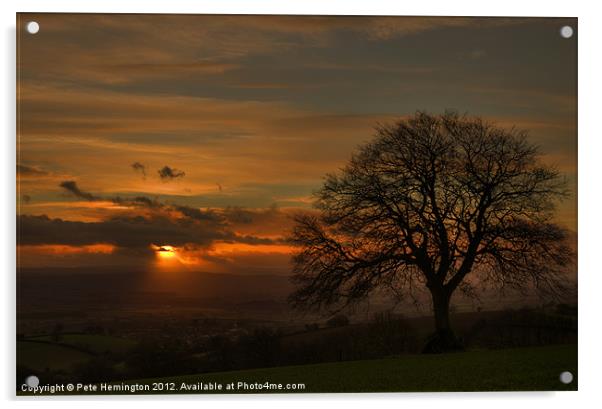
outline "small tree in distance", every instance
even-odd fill
[[[456,289],[473,294],[483,283],[524,290],[531,289],[558,296],[565,291],[565,269],[573,261],[573,253],[566,242],[567,232],[553,222],[555,202],[568,195],[565,181],[556,169],[540,162],[538,147],[528,142],[525,131],[501,129],[476,117],[461,116],[454,112],[437,115],[420,112],[393,125],[378,126],[373,141],[360,147],[351,160],[338,174],[329,174],[316,196],[315,206],[318,213],[298,214],[291,239],[300,248],[293,258],[295,291],[289,298],[295,307],[309,309],[349,305],[364,299],[377,288],[391,289],[401,296],[412,295],[415,288],[426,288],[431,295],[436,331],[425,352],[442,352],[461,348],[450,325],[449,312],[450,300]]]

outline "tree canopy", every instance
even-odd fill
[[[454,112],[437,115],[419,112],[394,124],[377,126],[374,140],[359,147],[347,165],[337,173],[327,175],[323,185],[316,195],[315,207],[319,212],[298,215],[292,237],[299,250],[294,257],[294,281],[297,286],[290,299],[296,307],[311,308],[349,304],[363,299],[377,288],[388,288],[401,295],[411,295],[416,287],[428,288],[432,295],[437,319],[437,303],[448,305],[452,293],[458,288],[468,293],[475,290],[478,283],[521,289],[528,287],[547,294],[558,295],[563,293],[565,280],[564,270],[573,260],[573,252],[566,242],[567,231],[554,222],[555,203],[568,195],[566,182],[557,169],[542,162],[538,147],[528,141],[526,131],[500,128],[477,117],[462,116]]]

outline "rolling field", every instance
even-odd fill
[[[571,344],[550,346],[493,350],[475,350],[459,353],[436,355],[404,355],[380,359],[337,362],[319,364],[266,368],[170,377],[124,381],[125,384],[173,384],[175,389],[171,393],[200,393],[181,389],[182,384],[215,383],[224,385],[241,382],[248,384],[304,384],[304,388],[277,390],[250,388],[235,388],[221,393],[281,393],[292,392],[313,393],[336,392],[408,392],[463,391],[525,391],[548,390],[577,390],[577,345]],[[131,345],[131,341],[119,338],[99,335],[66,334],[61,337],[60,344],[52,343],[41,336],[17,342],[17,355],[19,363],[35,370],[54,369],[67,369],[107,350],[126,351]],[[568,386],[559,382],[559,373],[569,370],[576,377]]]
[[[475,351],[438,355],[410,355],[377,360],[355,361],[258,369],[186,376],[150,379],[125,382],[147,384],[173,382],[178,389],[182,383],[215,382],[223,384],[243,382],[251,383],[305,383],[305,389],[296,392],[314,393],[327,392],[403,392],[468,391],[508,391],[577,390],[577,345],[558,345],[552,346],[486,351]],[[576,378],[570,385],[564,385],[559,380],[559,373],[570,370]],[[258,393],[258,390],[239,390],[233,393]]]
[[[111,336],[83,334],[63,334],[57,342],[50,336],[36,336],[17,341],[17,364],[36,370],[42,371],[47,368],[53,370],[67,370],[76,365],[87,361],[95,355],[101,355],[107,352],[116,353],[125,353],[135,345],[135,341]]]
[[[54,370],[68,369],[77,364],[87,361],[91,356],[90,354],[71,348],[49,343],[22,341],[17,342],[17,360],[18,364],[39,371],[43,371],[47,368]]]

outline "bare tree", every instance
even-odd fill
[[[323,187],[316,194],[315,208],[320,212],[298,215],[291,239],[300,249],[295,255],[293,280],[297,287],[290,299],[296,307],[320,309],[324,307],[345,306],[364,299],[377,288],[393,289],[400,295],[412,294],[415,288],[428,288],[432,299],[436,331],[426,350],[432,352],[461,348],[450,326],[449,313],[450,298],[456,289],[470,293],[487,283],[520,289],[527,288],[558,295],[564,291],[565,269],[573,261],[573,252],[566,243],[567,232],[552,222],[556,200],[567,196],[566,182],[556,169],[541,163],[537,147],[528,142],[524,131],[500,129],[480,119],[449,112],[438,116],[420,112],[393,125],[377,127],[374,140],[360,147],[340,173],[327,175]]]

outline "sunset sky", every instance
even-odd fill
[[[573,196],[559,207],[558,222],[576,232],[577,129],[576,124],[576,39],[563,39],[558,32],[563,25],[577,26],[575,19],[547,19],[245,16],[20,14],[18,26],[18,163],[19,266],[35,268],[105,266],[125,270],[134,267],[248,274],[289,274],[291,248],[284,242],[294,211],[311,208],[312,192],[319,188],[324,175],[344,165],[357,145],[370,139],[376,123],[386,123],[423,109],[436,114],[450,108],[485,118],[502,126],[526,129],[549,161],[567,175]],[[31,19],[40,23],[40,32],[30,36],[23,27]]]

